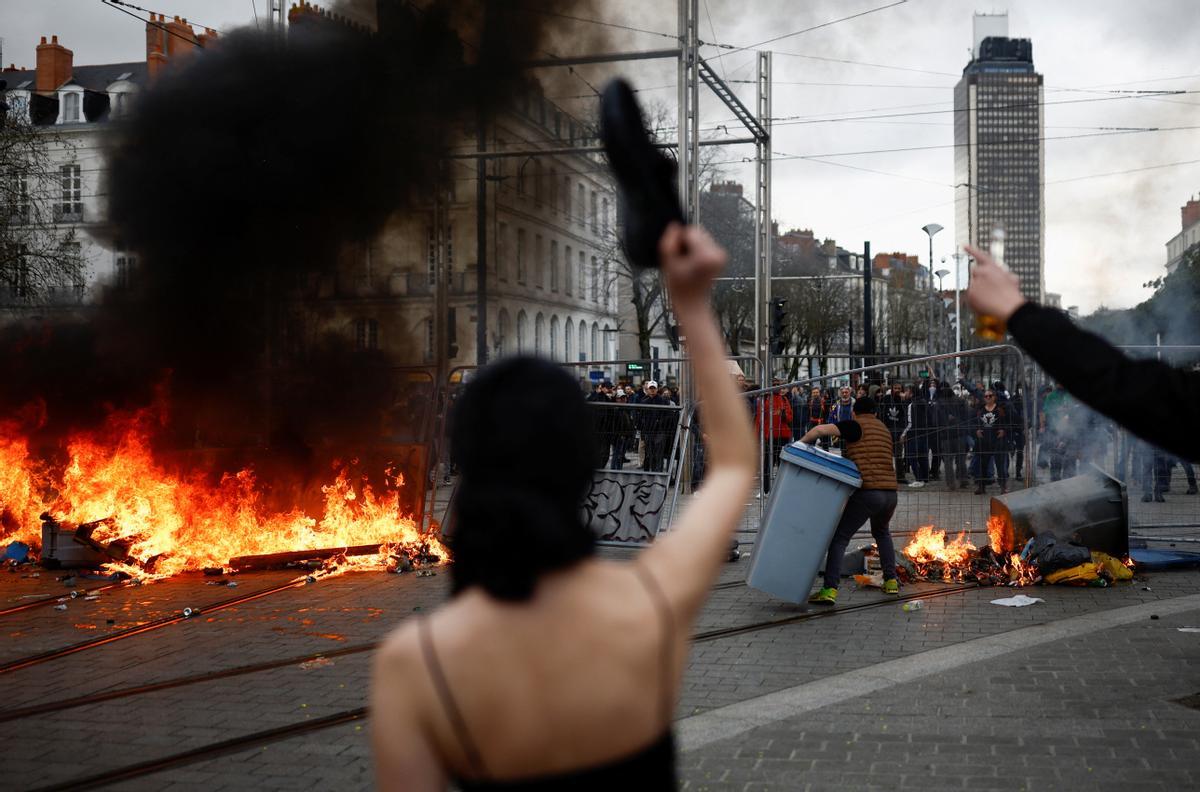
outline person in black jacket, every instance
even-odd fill
[[[943,467],[944,481],[947,489],[964,488],[968,485],[969,477],[967,462],[967,447],[965,439],[969,417],[966,402],[947,387],[938,389],[932,410],[936,411],[940,451]]]
[[[991,479],[993,466],[1001,494],[1007,493],[1009,436],[1011,429],[1007,408],[999,403],[998,394],[994,388],[990,388],[985,391],[983,405],[977,409],[971,423],[976,439],[977,477],[977,487],[974,494],[984,494],[987,481]]]
[[[904,485],[907,481],[905,473],[904,444],[900,440],[907,424],[907,411],[908,405],[903,396],[903,385],[899,382],[893,382],[889,393],[878,400],[879,418],[888,429],[892,437],[894,464],[897,483]]]
[[[1097,335],[1078,328],[1064,313],[1029,302],[1020,292],[1017,276],[997,265],[988,253],[968,245],[965,250],[976,260],[967,297],[972,310],[1004,320],[1012,337],[1052,378],[1061,383],[1074,397],[1150,442],[1185,459],[1200,459],[1200,410],[1179,410],[1178,405],[1200,405],[1200,372],[1181,370],[1156,360],[1133,360]]]

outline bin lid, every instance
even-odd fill
[[[862,479],[857,467],[853,462],[840,456],[824,450],[816,446],[800,442],[796,442],[786,446],[781,453],[781,459],[859,489],[862,484]]]

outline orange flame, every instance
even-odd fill
[[[968,563],[975,550],[974,545],[968,540],[965,532],[960,533],[954,540],[947,542],[947,533],[932,526],[922,526],[903,551],[915,564],[924,564],[939,562],[949,565],[961,565]]]
[[[391,550],[414,550],[426,544],[428,553],[445,561],[449,554],[436,538],[423,534],[413,518],[402,513],[400,498],[404,478],[394,470],[385,471],[384,484],[376,490],[364,481],[352,481],[349,464],[337,468],[332,482],[323,487],[324,503],[320,516],[312,516],[299,509],[272,511],[263,504],[263,490],[250,468],[224,474],[214,487],[201,474],[171,474],[153,458],[146,412],[131,416],[114,416],[106,433],[72,435],[67,445],[67,463],[51,473],[30,456],[28,444],[12,424],[0,425],[0,538],[40,544],[39,514],[46,510],[59,523],[74,525],[100,520],[91,537],[103,545],[119,539],[129,547],[128,556],[152,569],[154,578],[206,567],[222,567],[234,556],[360,545],[380,544],[380,555],[334,561],[337,568],[383,566]],[[114,568],[145,575],[144,568],[113,564]]]

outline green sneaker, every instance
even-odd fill
[[[833,605],[836,604],[837,594],[837,588],[822,587],[820,591],[812,595],[809,600],[810,603],[817,604]]]
[[[885,581],[882,589],[884,594],[891,595],[899,595],[899,587],[897,579],[893,578]]]

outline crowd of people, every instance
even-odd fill
[[[613,385],[607,381],[594,384],[586,400],[592,404],[630,405],[626,408],[615,406],[598,407],[592,412],[597,442],[597,467],[621,471],[630,462],[629,455],[636,453],[637,465],[646,472],[663,472],[667,470],[678,420],[678,410],[652,408],[679,407],[679,398],[677,392],[652,380],[644,380],[640,387]]]

